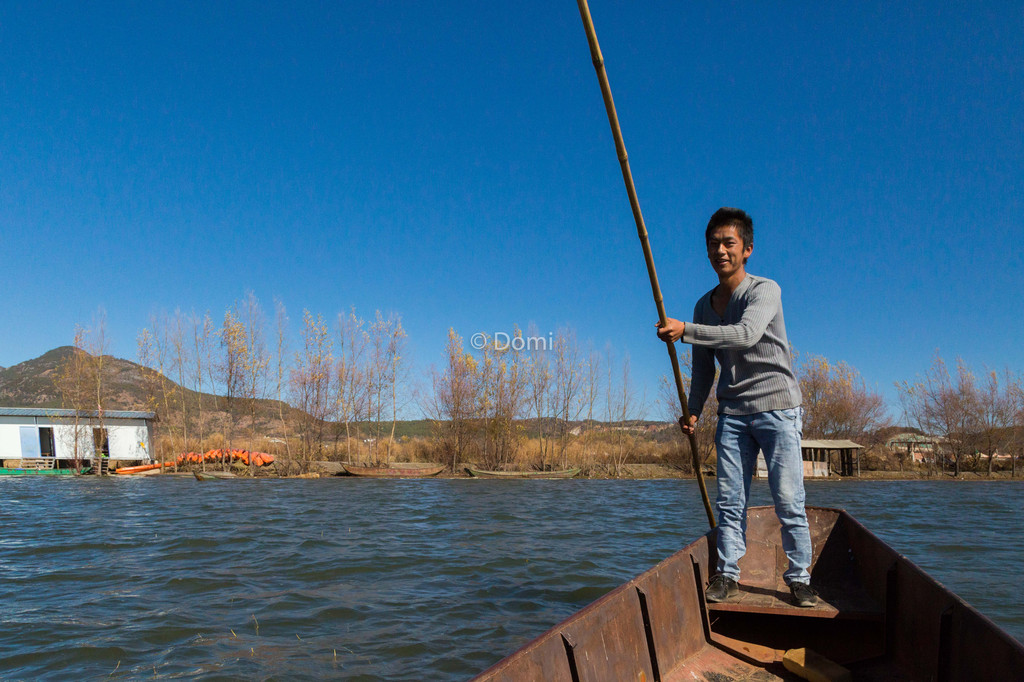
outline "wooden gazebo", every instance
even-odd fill
[[[802,456],[807,470],[807,462],[818,463],[824,463],[827,471],[842,476],[860,476],[860,462],[859,451],[865,447],[850,440],[834,440],[815,439],[801,441]],[[833,466],[834,462],[838,466]]]

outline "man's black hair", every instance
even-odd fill
[[[753,246],[753,224],[752,219],[745,211],[736,208],[722,207],[713,214],[706,229],[705,240],[707,244],[713,231],[719,227],[728,226],[734,226],[742,240],[745,248]]]

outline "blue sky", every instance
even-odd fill
[[[634,378],[654,396],[669,363],[652,330],[656,314],[579,14],[573,2],[429,3],[408,1],[353,3],[5,3],[0,6],[0,314],[0,365],[9,366],[71,341],[74,327],[105,307],[114,354],[134,358],[136,333],[160,310],[210,310],[216,317],[251,288],[268,309],[279,296],[297,321],[304,307],[330,317],[353,306],[366,317],[377,309],[402,315],[417,369],[440,361],[447,330],[497,332],[534,323],[542,333],[570,324],[580,338],[630,354]],[[924,372],[936,350],[980,367],[1024,369],[1021,274],[1024,195],[1024,7],[1017,3],[910,4],[595,2],[591,4],[670,315],[688,318],[695,300],[715,283],[701,243],[706,218],[721,205],[741,206],[755,217],[755,250],[748,270],[781,283],[790,340],[798,351],[848,362],[894,404],[893,382]]]

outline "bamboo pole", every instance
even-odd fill
[[[587,36],[593,62],[602,93],[623,177],[644,255],[661,327],[665,325],[667,318],[647,233],[636,192],[620,127],[594,26],[586,0],[576,0]],[[710,526],[715,529],[716,523],[701,469],[695,434],[689,432],[688,438],[693,460],[694,469]],[[684,421],[689,424],[690,416],[674,342],[666,342]]]

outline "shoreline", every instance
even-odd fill
[[[1011,478],[1009,471],[996,471],[990,476],[983,472],[963,472],[956,478],[949,472],[930,475],[924,472],[908,471],[863,471],[860,476],[843,477],[835,475],[825,478],[804,478],[810,482],[840,483],[866,481],[979,482],[1003,482],[1024,481],[1024,471]],[[538,478],[533,480],[695,480],[695,476],[670,466],[655,464],[630,464],[622,467],[619,473],[595,471],[578,475],[570,479]],[[306,473],[282,474],[258,470],[257,476],[249,476],[247,467],[229,478],[241,480],[252,479],[322,479],[343,478],[356,479],[361,477],[346,474],[340,462],[316,461],[310,463],[310,471]],[[431,477],[401,477],[400,480],[423,479],[478,480],[464,471],[454,473],[445,471]],[[192,468],[184,471],[153,471],[148,477],[158,478],[164,476],[193,478]],[[478,479],[483,480],[532,480],[525,477],[504,479]],[[222,472],[220,468],[209,468],[210,473]],[[713,480],[715,475],[705,475],[705,480]],[[140,476],[118,476],[118,478],[136,478]]]

